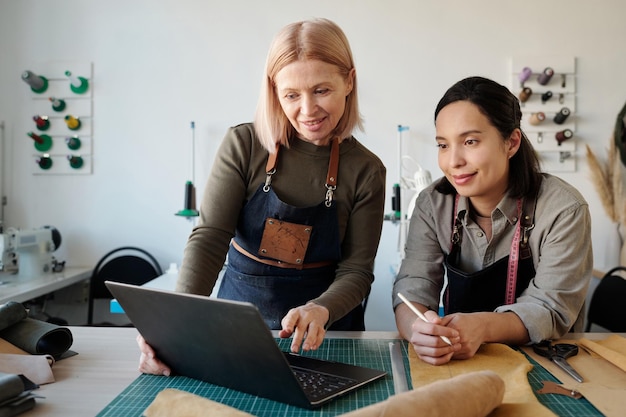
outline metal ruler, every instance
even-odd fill
[[[408,384],[406,372],[405,370],[401,342],[390,342],[389,344],[392,372],[394,387],[395,394],[398,394],[402,392],[408,391]]]

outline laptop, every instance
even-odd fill
[[[257,308],[251,303],[232,301],[114,282],[106,281],[106,285],[122,307],[132,323],[154,349],[158,357],[168,365],[174,373],[262,397],[308,409],[317,408],[333,399],[355,390],[386,375],[384,371],[332,361],[322,360],[282,351]]]

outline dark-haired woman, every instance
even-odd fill
[[[495,342],[519,345],[560,337],[569,331],[582,331],[584,304],[592,272],[591,221],[587,203],[576,189],[557,177],[540,172],[539,162],[531,144],[520,128],[521,114],[518,100],[507,88],[491,80],[479,77],[471,77],[458,82],[445,93],[435,111],[436,141],[439,149],[438,162],[444,176],[419,195],[411,220],[403,262],[394,283],[393,302],[397,326],[402,336],[409,341],[420,358],[428,363],[443,364],[453,359],[472,358],[482,343]],[[396,296],[399,291],[424,313],[430,322],[423,322]],[[444,317],[437,315],[441,301],[444,309]],[[446,336],[452,343],[447,345],[440,336]]]

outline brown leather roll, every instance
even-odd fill
[[[432,417],[483,417],[489,414],[502,403],[505,391],[505,381],[493,371],[478,371],[460,375],[449,379],[437,381],[414,390],[401,393],[393,396],[384,401],[342,415],[342,417]]]

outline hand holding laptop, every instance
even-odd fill
[[[143,373],[149,374],[169,376],[171,375],[171,369],[165,364],[157,358],[155,353],[151,346],[147,343],[140,333],[137,337],[137,342],[141,352],[138,370]]]

